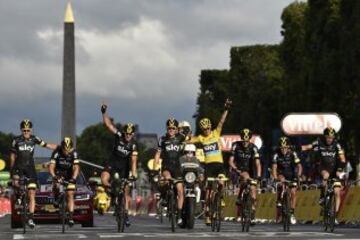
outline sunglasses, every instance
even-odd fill
[[[22,130],[23,133],[27,133],[31,132],[31,130]]]
[[[210,131],[212,129],[210,128],[204,128],[201,130],[206,131]]]
[[[173,127],[169,127],[169,128],[166,129],[168,130],[175,130],[177,129]]]

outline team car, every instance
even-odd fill
[[[41,224],[54,223],[59,223],[60,221],[59,209],[54,206],[54,199],[52,183],[52,178],[48,171],[48,163],[43,163],[39,164],[36,164],[36,168],[38,180],[38,187],[36,193],[36,204],[34,217],[34,221]],[[84,227],[93,227],[94,218],[93,215],[93,194],[83,174],[81,172],[76,180],[75,207],[73,217],[74,223],[80,224]],[[21,206],[16,204],[15,194],[12,194],[11,199],[11,228],[18,228],[22,227],[21,214]]]

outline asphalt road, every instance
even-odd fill
[[[165,220],[163,224],[153,217],[141,217],[139,216],[131,218],[132,224],[130,227],[125,229],[125,233],[117,233],[114,218],[111,214],[104,215],[95,217],[95,227],[91,228],[83,228],[79,225],[76,225],[64,234],[61,233],[60,225],[37,225],[35,230],[30,230],[24,235],[20,229],[10,229],[10,216],[0,218],[0,239],[36,239],[40,240],[71,239],[112,239],[116,238],[127,239],[143,239],[147,238],[180,240],[185,239],[247,239],[292,239],[298,240],[307,239],[324,239],[328,240],[335,239],[360,239],[360,228],[349,226],[338,226],[334,233],[327,233],[323,232],[320,225],[300,225],[292,226],[291,232],[287,233],[282,232],[282,225],[268,224],[259,224],[252,228],[250,233],[242,233],[238,223],[228,222],[223,223],[221,232],[217,233],[213,233],[210,228],[204,225],[202,221],[198,220],[193,230],[179,229],[174,233],[171,232],[169,223]]]

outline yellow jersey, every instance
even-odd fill
[[[200,143],[202,144],[205,157],[205,162],[206,164],[213,163],[223,163],[223,159],[220,142],[220,138],[222,129],[220,128],[216,128],[215,130],[211,131],[211,133],[207,136],[199,135],[192,138],[191,141],[193,143]]]

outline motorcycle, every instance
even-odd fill
[[[199,197],[197,196],[201,193],[196,189],[199,189],[195,186],[197,186],[199,174],[198,171],[199,165],[195,163],[189,162],[187,163],[183,163],[181,167],[182,167],[183,171],[182,172],[182,177],[184,184],[184,193],[185,197],[184,201],[183,214],[182,213],[183,219],[183,226],[184,228],[193,229],[195,221],[195,217],[196,199]]]
[[[96,195],[94,198],[94,205],[99,215],[102,215],[108,211],[110,207],[110,198],[105,191],[103,187],[99,186],[98,186],[96,190]]]

